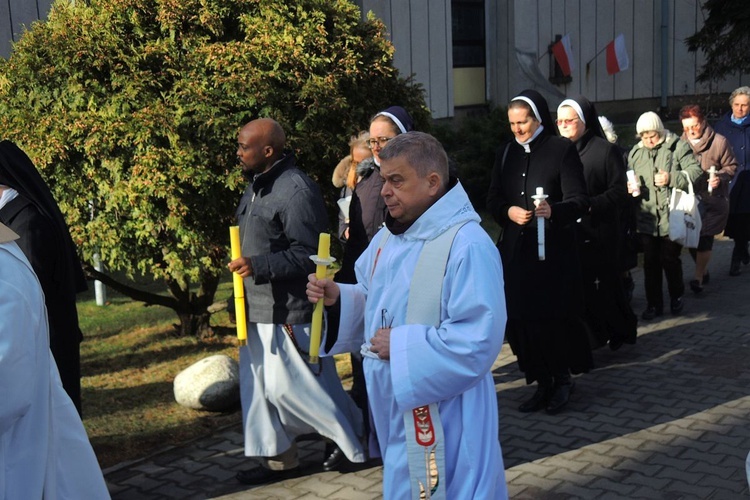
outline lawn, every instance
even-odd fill
[[[222,414],[195,411],[180,406],[174,401],[172,381],[180,371],[204,357],[215,354],[225,354],[237,359],[237,342],[225,311],[213,316],[215,338],[206,341],[174,337],[172,325],[177,319],[172,310],[161,307],[148,307],[108,290],[108,304],[102,307],[96,306],[92,291],[79,297],[78,310],[85,341],[81,344],[82,376],[82,393],[84,424],[103,468],[144,456],[165,446],[178,444],[239,420],[239,411]],[[221,287],[218,297],[225,298],[230,294],[228,280]]]
[[[176,316],[170,309],[154,306],[147,307],[111,290],[107,291],[108,305],[96,306],[92,283],[91,290],[80,295],[78,303],[79,319],[84,338],[81,348],[83,421],[102,468],[143,457],[169,446],[178,445],[194,438],[209,435],[217,429],[240,422],[241,418],[239,408],[225,413],[195,411],[178,405],[173,396],[173,380],[179,372],[201,359],[214,354],[225,354],[238,360],[238,350],[235,328],[224,310],[212,315],[214,338],[202,341],[192,337],[175,337],[172,332]],[[337,357],[337,369],[345,384],[349,381],[351,374],[347,356]],[[217,291],[216,300],[227,300],[231,294],[231,279],[228,273]],[[159,292],[161,285],[142,280],[142,289]]]

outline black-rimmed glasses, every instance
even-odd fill
[[[368,147],[370,149],[372,149],[376,147],[376,146],[381,148],[385,147],[386,143],[393,138],[391,137],[381,137],[377,138],[372,138],[367,141]]]

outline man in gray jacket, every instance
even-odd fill
[[[240,274],[244,278],[248,327],[248,344],[240,348],[240,379],[246,455],[259,461],[262,466],[237,473],[237,479],[246,484],[261,484],[295,476],[300,472],[295,437],[315,432],[337,443],[323,464],[327,471],[338,466],[345,455],[351,462],[363,462],[365,458],[361,441],[362,429],[361,413],[343,389],[332,358],[322,358],[316,365],[309,365],[308,360],[312,307],[305,295],[307,276],[316,267],[309,257],[316,253],[319,234],[327,230],[327,212],[317,184],[295,166],[294,154],[284,151],[285,137],[283,129],[276,121],[266,118],[248,122],[239,133],[237,155],[244,176],[250,181],[236,214],[240,228],[242,257],[229,262],[229,270]]]

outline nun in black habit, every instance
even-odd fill
[[[573,386],[570,374],[586,372],[593,366],[587,333],[574,320],[581,317],[583,309],[583,297],[580,268],[575,237],[576,221],[588,211],[589,203],[581,162],[572,142],[558,136],[545,100],[537,91],[526,90],[512,100],[508,108],[509,125],[516,138],[498,149],[487,200],[488,209],[502,229],[498,244],[503,264],[508,320],[506,328],[506,337],[529,384],[537,380],[538,386],[533,396],[518,407],[523,413],[545,409],[550,415],[561,411],[568,402]],[[545,260],[538,259],[537,217],[542,217],[545,225]],[[542,188],[548,198],[535,205],[536,188]]]
[[[79,327],[75,294],[88,289],[76,250],[64,218],[48,187],[27,155],[13,143],[7,140],[0,142],[0,221],[21,236],[16,241],[34,269],[43,290],[48,314],[50,338],[50,349],[56,362],[64,388],[81,414],[80,366],[80,343],[83,335]]]
[[[579,226],[579,254],[581,258],[586,311],[585,318],[592,336],[592,347],[596,348],[608,344],[613,351],[625,343],[632,344],[636,343],[637,327],[637,318],[630,307],[619,271],[624,242],[620,222],[623,218],[622,211],[631,204],[627,189],[626,169],[619,148],[608,141],[599,121],[594,105],[582,95],[572,99],[565,99],[557,108],[557,123],[560,134],[574,142],[582,163],[591,206],[587,214],[583,217]]]

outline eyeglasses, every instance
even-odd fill
[[[377,146],[381,148],[385,147],[386,143],[393,138],[391,137],[380,137],[378,138],[372,138],[367,141],[367,142],[369,149],[373,149]]]
[[[555,123],[559,126],[564,125],[568,126],[571,125],[577,121],[578,121],[578,118],[574,118],[570,119],[557,119]]]

